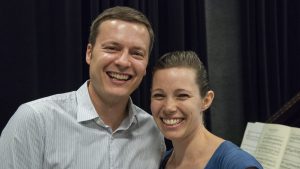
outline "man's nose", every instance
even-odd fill
[[[130,53],[129,55],[128,51],[123,51],[118,57],[115,61],[115,62],[118,66],[126,68],[130,66],[131,65],[130,58]]]

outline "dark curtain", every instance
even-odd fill
[[[208,68],[210,77],[210,81],[216,95],[210,114],[211,122],[211,130],[218,135],[239,144],[241,142],[247,121],[255,122],[257,121],[264,122],[268,119],[300,90],[299,68],[300,62],[300,28],[300,1],[294,0],[284,1],[286,0],[227,0],[223,1],[215,0],[205,0],[205,15],[207,54]],[[300,119],[300,115],[295,113],[294,119]]]
[[[300,86],[299,73],[299,44],[300,39],[299,22],[299,15],[300,2],[293,0],[286,1],[282,0],[228,0],[224,1],[214,0],[168,0],[63,0],[59,1],[49,0],[12,0],[0,2],[0,47],[1,87],[2,91],[0,96],[1,112],[0,132],[20,104],[34,99],[77,89],[82,83],[88,79],[88,68],[85,62],[85,53],[90,23],[104,9],[117,5],[130,6],[143,12],[149,19],[153,26],[156,35],[156,39],[149,63],[147,75],[138,90],[133,93],[132,97],[135,103],[149,112],[151,76],[151,70],[156,59],[166,52],[173,50],[195,50],[208,68],[213,88],[217,93],[216,104],[207,115],[207,127],[217,134],[238,144],[242,137],[243,131],[247,121],[264,121],[298,91]]]
[[[2,91],[0,96],[1,112],[1,120],[0,124],[1,132],[8,120],[16,110],[20,104],[35,99],[57,93],[66,92],[70,90],[76,90],[83,81],[83,57],[82,48],[83,48],[81,35],[82,31],[81,24],[81,5],[80,1],[59,1],[59,3],[51,0],[45,0],[41,1],[37,0],[13,0],[9,1],[2,1],[0,7],[0,47],[1,87]]]
[[[248,120],[253,121],[265,121],[298,92],[300,91],[300,35],[300,1],[296,0],[246,0],[242,2],[242,28],[243,62],[243,71],[244,93],[245,93],[244,102],[245,108],[244,113]],[[294,117],[299,119],[300,115]]]
[[[178,0],[167,1],[151,0],[86,0],[82,1],[74,0],[65,0],[61,1],[45,0],[41,1],[35,0],[18,1],[12,0],[10,1],[3,1],[0,8],[1,25],[0,30],[1,43],[0,47],[1,65],[1,88],[4,89],[1,95],[0,100],[2,109],[0,127],[2,129],[20,104],[35,99],[58,93],[66,92],[77,89],[82,83],[88,79],[88,67],[85,61],[85,52],[89,31],[89,27],[93,19],[104,9],[118,5],[123,6],[129,6],[143,12],[149,19],[153,26],[156,35],[156,39],[149,63],[147,74],[138,90],[133,93],[132,97],[135,103],[150,113],[150,99],[151,69],[156,59],[164,53],[173,50],[193,50],[197,52],[206,63],[204,4],[203,0],[184,1]]]

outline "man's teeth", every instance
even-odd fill
[[[129,76],[128,75],[120,74],[112,72],[109,73],[110,77],[114,78],[118,80],[128,80],[129,78]]]
[[[179,123],[183,120],[181,119],[162,119],[165,124],[170,125],[174,125]]]

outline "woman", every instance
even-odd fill
[[[208,169],[243,169],[256,168],[261,169],[262,167],[256,160],[256,159],[232,143],[210,133],[205,127],[203,123],[203,112],[210,107],[214,97],[214,92],[209,87],[207,74],[202,62],[199,59],[196,53],[189,51],[177,51],[163,55],[158,61],[154,67],[153,74],[153,79],[151,93],[151,111],[157,125],[166,138],[172,141],[173,149],[167,152],[162,160],[160,169],[199,169],[203,168]]]

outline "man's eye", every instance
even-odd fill
[[[118,48],[114,46],[108,46],[104,47],[104,50],[108,52],[111,52],[118,51]]]
[[[140,51],[134,51],[130,54],[135,58],[141,59],[144,58],[144,53]]]
[[[135,52],[133,53],[134,55],[143,56],[143,53],[141,52]]]

